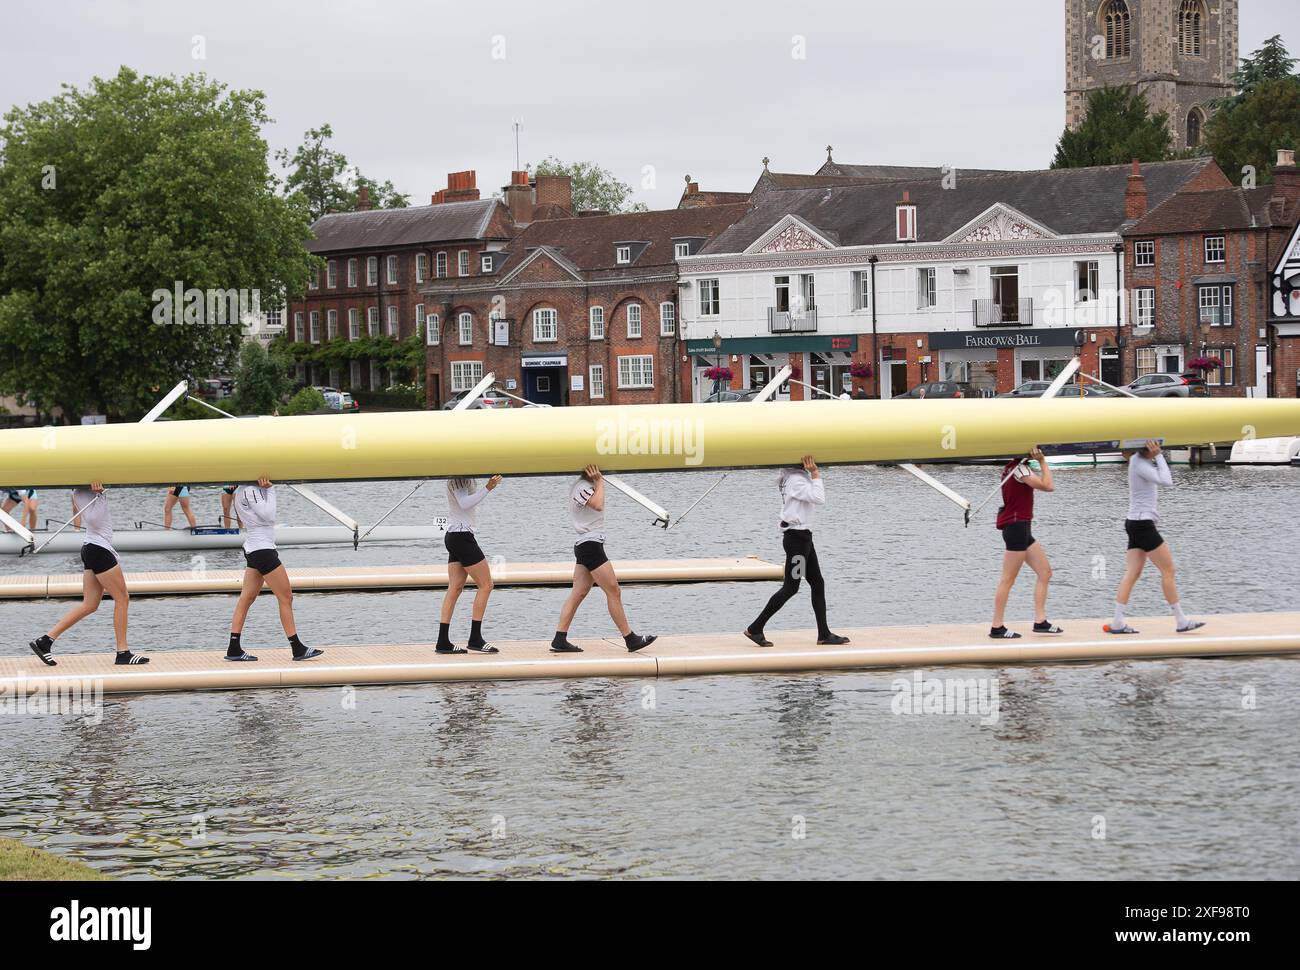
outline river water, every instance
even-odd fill
[[[119,877],[258,878],[509,876],[980,878],[1295,878],[1300,875],[1300,704],[1300,658],[1098,663],[924,672],[996,684],[999,714],[895,714],[893,682],[913,671],[434,685],[109,697],[99,717],[0,712],[0,833],[77,858]],[[828,469],[828,505],[815,530],[834,627],[986,620],[1002,551],[990,507],[966,530],[958,509],[896,469]],[[1184,605],[1195,613],[1295,610],[1300,473],[1287,469],[1175,468],[1177,487],[1164,493],[1162,528],[1176,554]],[[1035,531],[1055,564],[1050,616],[1068,628],[1075,617],[1107,615],[1124,558],[1125,470],[1106,467],[1059,471],[1057,493],[1039,499]],[[774,472],[734,472],[677,528],[665,533],[623,496],[610,497],[610,550],[615,559],[780,554]],[[432,640],[440,592],[305,594],[295,600],[303,640],[318,645]],[[568,559],[571,545],[563,479],[508,480],[480,510],[480,538],[486,552],[513,561]],[[740,631],[775,587],[766,583],[629,588],[627,612],[639,632]],[[134,600],[131,645],[146,651],[224,647],[232,596]],[[520,589],[495,592],[485,630],[490,639],[550,637],[565,591]],[[284,549],[288,565],[425,563],[444,559],[440,544]],[[15,656],[68,607],[64,602],[0,603],[0,618]],[[324,497],[369,522],[406,492],[403,483],[320,485]],[[671,510],[682,511],[718,477],[714,473],[638,475],[633,483]],[[272,600],[255,605],[243,641],[264,656],[285,648]],[[123,490],[113,495],[116,525],[161,517],[161,491]],[[63,637],[60,652],[111,650],[110,608]],[[997,484],[996,468],[946,467],[930,469],[967,497],[980,499]],[[389,521],[420,524],[445,511],[441,483],[431,484]],[[574,639],[615,634],[598,594],[579,612]],[[0,574],[76,571],[74,556],[0,561]],[[127,569],[190,569],[189,554],[131,554]],[[1165,613],[1154,570],[1134,594],[1133,615]],[[280,495],[283,523],[326,524],[321,514],[294,495]],[[805,591],[768,628],[812,626]],[[1031,583],[1025,575],[1008,611],[1013,626],[1031,620]],[[194,498],[202,521],[216,518],[218,489],[203,489]],[[67,492],[43,492],[43,515],[62,516]],[[209,568],[242,567],[239,551],[208,554]],[[466,636],[468,595],[457,615],[455,635]]]

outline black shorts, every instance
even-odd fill
[[[261,575],[266,576],[282,566],[277,549],[263,549],[245,553],[247,567],[258,571]]]
[[[473,532],[463,531],[455,531],[445,533],[445,545],[449,555],[448,563],[458,562],[462,567],[468,568],[476,565],[486,558],[479,545]]]
[[[101,546],[94,543],[84,543],[80,553],[84,568],[98,574],[111,570],[119,565],[117,558],[108,550]]]
[[[1018,552],[1026,552],[1036,541],[1031,531],[1032,521],[1023,521],[1009,524],[1001,529],[1007,551]]]
[[[1126,520],[1125,527],[1128,537],[1128,549],[1138,549],[1148,553],[1154,551],[1164,544],[1164,540],[1158,531],[1155,522],[1150,520]]]
[[[594,571],[609,562],[603,542],[594,540],[577,543],[574,548],[576,562],[590,571]]]

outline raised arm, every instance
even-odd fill
[[[1164,486],[1172,486],[1173,482],[1171,472],[1163,453],[1156,455],[1154,462],[1136,457],[1133,463],[1134,471],[1138,478],[1149,483]]]
[[[468,493],[459,491],[452,491],[461,510],[467,511],[473,508],[483,500],[488,495],[488,488],[482,485],[478,490],[472,493]]]

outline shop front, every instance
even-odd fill
[[[716,350],[711,340],[686,341],[686,354],[691,362],[692,380],[692,401],[704,401],[716,388],[715,382],[704,376],[708,370],[720,366],[730,369],[733,375],[729,385],[732,390],[762,389],[787,364],[795,370],[794,378],[836,396],[851,388],[848,375],[858,343],[858,335],[829,336],[724,338]],[[782,383],[775,400],[804,399],[824,396],[797,383],[789,381]]]
[[[530,402],[552,406],[560,406],[566,403],[566,397],[568,366],[567,354],[524,354],[521,358],[522,377],[523,381],[522,396]]]
[[[1083,338],[1083,332],[1073,328],[1022,327],[1013,329],[993,329],[969,331],[942,331],[929,334],[929,348],[939,355],[941,373],[944,379],[968,381],[986,394],[1006,393],[1025,381],[1049,380],[1058,375],[1076,354]]]

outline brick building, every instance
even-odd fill
[[[585,213],[570,217],[571,188],[566,178],[538,179],[532,198],[521,186],[506,199],[515,224],[524,227],[511,241],[493,249],[468,278],[433,278],[419,289],[430,315],[427,366],[430,406],[440,406],[453,395],[474,385],[489,370],[506,391],[537,403],[560,405],[674,402],[683,398],[678,379],[678,259],[692,254],[746,212],[746,203],[729,201],[733,194],[700,193],[689,185],[681,207],[671,210],[617,214]],[[526,173],[516,173],[516,181],[526,183]]]
[[[364,189],[355,212],[327,214],[313,224],[314,239],[308,244],[309,251],[323,259],[325,265],[310,283],[304,298],[288,306],[288,339],[323,346],[331,342],[382,336],[400,340],[416,332],[424,317],[424,299],[419,289],[430,279],[475,277],[481,273],[483,254],[500,248],[518,231],[506,200],[480,199],[474,171],[449,174],[447,187],[432,195],[430,205],[373,210]],[[353,358],[345,363],[323,364],[308,360],[299,364],[299,379],[306,383],[373,391],[413,376],[389,373],[377,360]]]
[[[1271,322],[1271,273],[1300,216],[1300,178],[1291,152],[1282,152],[1272,184],[1246,189],[1234,185],[1213,163],[1171,197],[1153,207],[1124,232],[1127,286],[1131,302],[1132,330],[1123,352],[1125,378],[1184,371],[1197,357],[1219,358],[1224,366],[1206,373],[1207,383],[1215,396],[1295,396],[1296,366],[1291,364],[1292,343],[1282,341]]]

